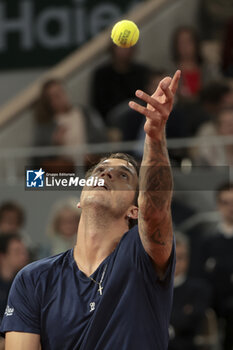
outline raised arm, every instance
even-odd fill
[[[180,71],[177,71],[172,79],[169,77],[164,78],[160,83],[154,94],[150,96],[143,92],[138,90],[135,95],[147,103],[147,107],[144,107],[134,102],[130,102],[130,107],[147,117],[144,128],[146,134],[143,158],[140,170],[139,181],[139,198],[138,202],[139,206],[139,232],[143,246],[154,262],[158,274],[162,277],[168,263],[172,247],[172,234],[171,203],[173,182],[166,144],[165,130],[165,126],[173,105],[175,92],[176,92],[180,76]]]

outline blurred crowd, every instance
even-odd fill
[[[232,19],[226,25],[222,40],[218,45],[218,59],[214,61],[212,57],[216,55],[211,46],[209,54],[205,54],[205,42],[195,28],[187,26],[177,27],[171,39],[171,57],[173,64],[169,67],[151,67],[137,62],[135,58],[138,49],[137,45],[127,49],[120,48],[113,44],[109,46],[110,60],[97,68],[92,74],[90,88],[89,105],[72,105],[63,82],[57,79],[48,80],[43,85],[34,109],[35,123],[35,146],[84,146],[84,156],[76,155],[39,158],[39,163],[47,169],[62,164],[66,170],[72,170],[76,164],[87,165],[92,161],[92,157],[85,152],[85,145],[99,142],[138,141],[139,146],[144,137],[143,128],[144,118],[128,108],[129,100],[136,99],[135,92],[139,88],[150,94],[160,79],[169,74],[173,74],[176,69],[181,69],[182,77],[174,108],[167,125],[167,138],[202,137],[203,140],[220,136],[233,136],[233,81],[231,72],[232,68],[232,43],[229,38],[232,33]],[[210,144],[206,144],[204,148],[196,147],[189,149],[174,149],[169,153],[173,164],[180,164],[184,158],[189,158],[194,165],[233,165],[233,145],[219,145],[217,141]],[[133,154],[140,162],[143,149],[139,147]]]
[[[137,45],[126,50],[110,44],[110,60],[93,71],[91,83],[89,105],[73,105],[62,81],[54,79],[44,82],[34,108],[35,127],[35,146],[84,146],[93,143],[127,141],[137,141],[140,146],[144,138],[143,126],[145,121],[142,116],[127,107],[129,100],[136,99],[135,90],[142,89],[150,95],[161,78],[172,73],[177,69],[181,69],[182,77],[174,107],[167,124],[167,138],[203,137],[203,140],[214,140],[211,144],[207,142],[200,147],[192,147],[188,149],[172,148],[169,152],[172,165],[180,166],[184,159],[189,159],[190,165],[233,166],[233,16],[221,16],[222,26],[219,25],[220,18],[208,15],[213,9],[210,1],[205,3],[210,4],[202,12],[204,17],[203,30],[199,33],[195,28],[187,26],[177,27],[171,39],[171,56],[174,66],[168,67],[149,67],[136,61]],[[177,253],[173,310],[171,317],[169,350],[233,350],[233,183],[224,183],[217,187],[214,203],[215,211],[206,214],[200,199],[200,208],[199,213],[187,200],[183,202],[174,197],[172,205],[172,212],[176,234]],[[8,292],[15,275],[26,264],[37,259],[60,253],[74,246],[81,210],[77,208],[78,198],[70,198],[54,205],[47,226],[47,244],[35,247],[29,233],[24,230],[27,217],[20,204],[10,201],[0,203],[0,322],[4,313]],[[36,158],[34,162],[38,162],[44,170],[55,169],[71,171],[78,164],[89,166],[98,156],[90,156],[87,151],[83,156],[77,155]],[[218,42],[220,60],[212,61],[212,52],[204,55],[206,39]],[[232,137],[232,144],[219,144],[218,140],[220,136]],[[134,151],[130,150],[140,163],[142,152],[140,147]],[[208,30],[206,28],[209,19]]]

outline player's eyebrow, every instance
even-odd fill
[[[113,167],[118,167],[123,170],[127,172],[132,176],[134,177],[135,174],[134,173],[131,168],[125,165],[113,165]],[[103,162],[98,164],[96,168],[96,170],[99,166],[107,164],[107,165],[112,164],[107,160],[106,160]]]
[[[124,165],[121,165],[120,168],[125,171],[127,172],[132,176],[134,176],[135,175],[132,170],[128,167]]]

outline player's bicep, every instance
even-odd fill
[[[17,332],[8,332],[6,333],[5,346],[5,350],[41,350],[40,339],[40,335],[38,334],[29,333]]]

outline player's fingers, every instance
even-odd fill
[[[137,102],[130,101],[129,104],[130,107],[134,110],[145,116],[150,123],[154,125],[160,125],[161,122],[161,117],[155,114],[155,111],[153,111],[136,103]],[[166,119],[165,117],[162,119]]]
[[[165,103],[171,103],[173,99],[173,95],[174,96],[170,88],[171,79],[169,84],[162,82],[160,86],[165,96]]]
[[[174,75],[171,82],[170,87],[171,90],[173,94],[175,94],[177,90],[179,81],[181,76],[181,71],[179,70],[177,70]]]
[[[144,101],[152,106],[152,107],[163,115],[165,113],[165,109],[163,105],[154,98],[150,96],[144,92],[140,90],[137,90],[135,94],[136,94],[137,98],[138,97]]]
[[[165,84],[166,87],[166,85],[169,86],[171,82],[171,78],[170,77],[166,77],[162,79],[159,84],[156,90],[153,94],[152,97],[155,98],[162,96],[163,96],[164,92],[162,88],[161,90],[161,84]]]
[[[170,86],[172,79],[171,77],[166,77],[162,79],[159,84],[160,87],[163,86],[163,90]]]
[[[152,110],[151,112],[148,108],[144,107],[137,103],[133,101],[130,101],[129,104],[130,108],[140,113],[141,114],[142,114],[148,118],[152,118],[152,114],[151,116]]]
[[[131,108],[139,113],[143,115],[147,118],[151,120],[154,120],[155,116],[155,111],[153,111],[149,109],[146,107],[140,106],[142,105],[135,103],[137,102],[130,101],[129,104],[130,108]]]

